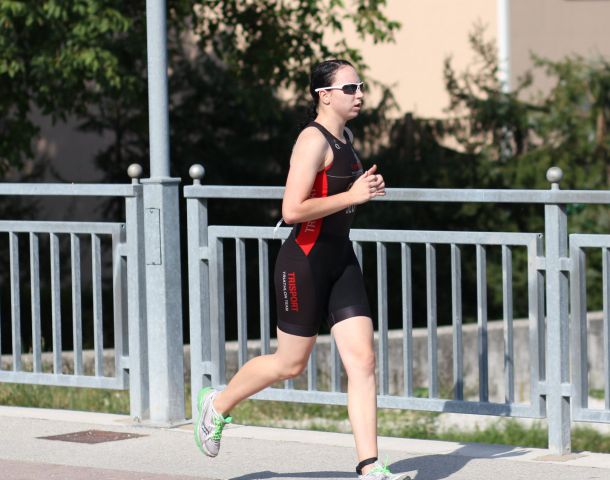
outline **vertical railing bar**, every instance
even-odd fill
[[[404,394],[407,398],[413,396],[413,350],[412,346],[413,342],[412,322],[413,318],[412,291],[412,279],[411,250],[410,246],[401,242],[401,267],[402,289],[402,317],[403,343],[402,347],[403,353]]]
[[[427,313],[428,355],[428,378],[429,398],[438,398],[439,394],[438,387],[438,352],[437,329],[437,296],[436,285],[437,281],[436,274],[436,247],[432,244],[426,243],[426,266],[427,298]]]
[[[210,310],[211,334],[211,360],[213,368],[211,382],[213,386],[224,384],[226,380],[225,335],[224,280],[224,249],[222,239],[209,237],[210,256],[209,265]]]
[[[226,350],[225,345],[226,339],[225,320],[226,322],[225,307],[224,267],[224,244],[222,240],[216,238],[217,264],[217,276],[214,280],[218,282],[218,296],[216,300],[218,304],[218,315],[216,319],[217,325],[217,331],[212,333],[212,341],[218,344],[218,362],[219,360],[218,372],[219,376],[218,380],[221,384],[226,382]]]
[[[9,232],[9,239],[10,263],[11,291],[11,312],[12,334],[12,355],[13,359],[12,364],[14,371],[22,371],[22,347],[21,336],[20,285],[19,252],[19,242],[18,235],[14,232]]]
[[[355,254],[361,269],[361,272],[363,269],[363,251],[361,243],[357,241],[353,241],[352,243]]]
[[[294,389],[294,379],[292,378],[288,379],[287,378],[284,382],[284,389],[290,390]]]
[[[308,390],[313,391],[317,390],[317,344],[314,344],[308,361],[307,370],[307,374]]]
[[[331,347],[330,351],[331,363],[331,392],[341,392],[341,362],[338,350],[334,336],[331,335]]]
[[[477,282],[477,312],[478,334],[479,378],[479,393],[481,402],[488,402],[488,355],[487,304],[486,254],[485,247],[477,243],[476,248]]]
[[[3,287],[3,283],[0,277],[0,371],[3,370],[2,360],[2,327],[3,323],[2,310],[3,302],[2,297],[3,299],[2,291]]]
[[[453,363],[454,397],[455,400],[463,400],[464,379],[463,362],[463,332],[462,327],[463,319],[462,296],[461,255],[461,251],[459,246],[455,244],[451,244],[451,262],[452,296],[452,312],[453,334]]]
[[[258,239],[259,276],[260,319],[260,333],[261,355],[270,354],[270,310],[269,287],[269,271],[268,248],[268,242],[264,239]]]
[[[208,230],[207,203],[206,199],[189,198],[186,200],[187,206],[187,239],[189,283],[189,313],[191,356],[191,398],[192,418],[196,418],[198,414],[197,400],[201,388],[210,386],[212,374],[211,369],[203,370],[204,361],[211,365],[211,344],[210,309],[213,299],[211,290],[210,273],[210,254],[211,250],[208,246]],[[195,180],[196,184],[201,181]]]
[[[95,375],[102,377],[104,373],[103,356],[103,322],[102,299],[101,260],[101,250],[100,237],[96,234],[91,234],[92,270],[92,286],[93,308],[94,340]]]
[[[604,320],[603,319],[604,329],[604,401],[606,410],[610,410],[610,323],[610,249],[606,247],[607,248],[602,248],[602,289]]]
[[[61,296],[60,273],[60,263],[59,238],[57,234],[51,233],[50,238],[51,272],[52,329],[53,357],[53,370],[55,374],[62,374],[62,343],[61,320]]]
[[[506,403],[514,403],[514,352],[513,317],[512,262],[512,250],[506,245],[502,245],[503,298],[504,341],[504,359],[505,381],[505,399]]]
[[[30,268],[31,302],[32,328],[32,342],[33,364],[33,372],[38,373],[42,372],[41,347],[41,317],[40,294],[40,272],[39,249],[39,240],[38,235],[34,233],[30,233]]]
[[[236,277],[237,314],[238,354],[238,364],[240,368],[248,360],[247,343],[247,303],[246,280],[245,245],[245,241],[240,238],[235,238]]]
[[[544,378],[545,371],[544,362],[544,289],[544,274],[537,264],[537,260],[543,256],[543,247],[544,239],[542,234],[538,234],[535,240],[530,243],[527,248],[528,262],[528,313],[529,335],[530,375],[530,398],[536,412],[543,416],[545,407],[544,398],[540,392],[539,385]]]
[[[80,238],[75,234],[70,234],[71,250],[71,272],[72,294],[73,339],[74,371],[76,375],[83,375],[82,336],[82,303],[81,278]]]
[[[120,382],[126,382],[126,373],[122,368],[122,360],[124,353],[123,330],[124,326],[123,315],[124,315],[123,302],[124,289],[123,286],[123,266],[121,256],[117,254],[119,244],[121,243],[123,232],[119,231],[113,232],[111,236],[112,245],[111,250],[112,291],[113,307],[114,352],[115,376]]]
[[[379,359],[379,393],[382,395],[387,395],[389,391],[389,356],[388,351],[389,347],[388,336],[388,323],[387,278],[387,252],[385,244],[381,242],[376,242],[377,254],[377,292],[378,314],[378,335]]]
[[[587,408],[588,402],[588,349],[587,328],[586,265],[586,254],[580,247],[570,244],[570,257],[574,263],[574,267],[570,273],[570,334],[572,346],[571,351],[571,371],[573,387],[573,408]]]
[[[130,377],[136,375],[139,370],[137,366],[138,361],[134,357],[138,355],[138,351],[132,352],[130,348],[129,288],[128,251],[127,232],[127,221],[121,225],[120,232],[115,235],[121,250],[113,248],[112,258],[118,265],[118,289],[120,293],[118,308],[119,308],[121,324],[121,336],[118,340],[121,345],[121,358],[118,359],[117,367],[121,372],[120,380],[124,386],[130,390],[134,389],[134,395],[141,396],[138,391],[139,386],[132,381]],[[130,399],[130,413],[131,407],[135,405]],[[133,360],[133,371],[132,369],[132,362],[129,360]],[[140,418],[140,414],[136,414],[137,417]],[[137,407],[135,410],[140,411]]]

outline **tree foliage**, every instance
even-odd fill
[[[248,123],[253,119],[253,134],[263,138],[266,132],[256,133],[256,127],[268,123],[269,116],[274,116],[277,124],[278,88],[302,88],[307,82],[307,74],[312,63],[330,56],[348,57],[364,69],[361,55],[342,40],[330,45],[322,33],[328,29],[339,32],[351,23],[361,36],[376,41],[390,41],[399,25],[383,15],[384,0],[356,0],[347,3],[340,0],[250,0],[211,1],[178,0],[171,2],[168,14],[171,96],[172,144],[180,146],[175,153],[175,174],[183,172],[182,163],[192,161],[206,162],[205,154],[219,152],[202,150],[200,144],[226,146],[246,142]],[[69,2],[46,0],[35,2],[0,0],[0,87],[3,93],[0,102],[0,175],[34,155],[31,146],[39,128],[31,122],[32,109],[58,120],[71,116],[82,120],[85,131],[110,132],[114,137],[113,146],[98,156],[98,162],[112,179],[134,160],[143,163],[147,156],[147,110],[145,1],[141,0],[77,0]]]
[[[555,61],[534,57],[533,69],[524,74],[511,91],[505,91],[499,80],[495,41],[486,41],[483,28],[477,27],[469,38],[476,59],[461,72],[454,69],[451,58],[446,59],[444,72],[446,88],[450,98],[445,119],[414,118],[410,113],[388,125],[389,141],[379,147],[369,161],[380,165],[389,186],[432,188],[473,188],[550,189],[545,170],[557,164],[565,171],[561,189],[608,189],[610,185],[608,148],[610,140],[610,65],[604,58],[590,59],[574,56]],[[377,204],[374,209],[363,207],[357,219],[358,225],[429,230],[544,232],[544,214],[542,206],[525,203],[519,204],[494,205],[481,203],[455,204]],[[585,205],[568,205],[570,232],[607,233],[610,228],[607,206]],[[450,319],[451,298],[449,257],[439,251],[438,283],[446,287],[438,289],[440,318]],[[463,292],[476,292],[476,279],[473,258],[463,262]],[[414,262],[414,290],[413,298],[425,298],[425,264]],[[501,288],[489,291],[490,318],[502,316]],[[543,73],[551,80],[551,87],[546,92],[535,92],[532,81],[536,73]],[[503,284],[499,262],[489,262],[488,278],[490,286]],[[601,308],[600,281],[591,281],[590,308]],[[599,280],[601,262],[592,251],[590,278]],[[515,275],[515,289],[526,297],[526,275]],[[515,271],[525,266],[524,252],[515,252],[513,259]],[[415,304],[414,318],[422,322],[426,315],[425,304]],[[464,311],[475,312],[474,296],[464,295]],[[389,303],[400,304],[399,291]],[[516,310],[517,315],[527,314],[523,305]]]
[[[0,113],[0,176],[11,166],[19,166],[23,160],[33,156],[32,141],[40,129],[31,121],[31,111],[35,109],[55,120],[85,111],[93,93],[105,88],[120,88],[122,83],[117,59],[112,52],[114,39],[128,34],[132,21],[120,11],[122,2],[107,0],[79,0],[68,2],[53,0],[34,2],[3,0],[0,4]]]

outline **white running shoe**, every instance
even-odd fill
[[[411,480],[411,477],[406,474],[407,473],[392,474],[388,468],[384,465],[377,461],[373,465],[373,467],[367,474],[359,475],[358,479],[361,480]]]
[[[232,417],[224,417],[215,410],[213,406],[213,401],[219,392],[210,387],[206,387],[199,390],[197,402],[198,416],[195,425],[194,432],[196,444],[201,451],[208,456],[213,457],[217,456],[219,451],[222,432],[225,425],[232,422]]]

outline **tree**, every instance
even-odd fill
[[[2,0],[0,4],[0,92],[0,175],[4,175],[10,167],[19,167],[25,159],[33,157],[32,142],[40,129],[31,121],[30,114],[35,109],[55,120],[64,119],[69,115],[84,113],[91,98],[91,94],[105,88],[119,88],[122,84],[118,69],[118,62],[112,52],[111,45],[114,38],[126,34],[132,21],[120,13],[121,2],[108,0],[80,0],[69,2],[61,2],[54,0],[35,2]]]
[[[526,72],[511,92],[504,92],[498,77],[498,64],[495,42],[486,40],[484,29],[477,25],[469,38],[476,59],[460,73],[454,69],[450,57],[445,62],[445,85],[450,98],[446,119],[414,118],[410,113],[388,125],[390,141],[372,148],[377,151],[369,160],[381,165],[390,186],[430,188],[472,188],[549,189],[545,173],[550,166],[558,165],[565,171],[561,187],[575,189],[606,189],[610,186],[608,149],[610,145],[610,64],[604,59],[587,60],[581,57],[568,57],[556,62],[535,57],[533,70]],[[473,204],[377,204],[374,210],[363,208],[357,219],[358,225],[431,230],[544,232],[544,216],[540,205],[519,204],[497,205]],[[568,210],[571,231],[606,234],[610,227],[607,206],[569,205]],[[438,284],[447,287],[438,289],[440,321],[450,318],[450,259],[439,250]],[[425,298],[425,264],[414,262],[414,298]],[[476,279],[472,259],[463,262],[463,292],[476,292]],[[533,73],[541,70],[554,81],[548,93],[532,92]],[[501,315],[501,289],[490,289],[490,317]],[[499,262],[489,262],[489,286],[502,284]],[[600,282],[596,281],[590,293],[591,305],[601,308]],[[601,261],[592,253],[590,264],[596,265],[588,274],[599,281]],[[524,268],[526,260],[522,252],[513,252],[514,271]],[[464,295],[464,310],[476,312],[475,295]],[[415,304],[414,318],[420,321],[426,317],[425,304]],[[526,298],[525,277],[516,276],[515,288]],[[389,265],[399,264],[399,258],[388,250]],[[390,304],[400,305],[399,293],[394,293],[395,297],[388,300]],[[525,315],[526,311],[523,305],[517,306],[516,315]]]
[[[267,124],[273,114],[276,125],[283,114],[270,111],[282,103],[277,95],[279,88],[303,88],[310,65],[323,57],[338,56],[351,58],[361,70],[365,67],[358,52],[342,41],[330,46],[322,34],[328,29],[339,32],[350,22],[361,36],[376,41],[390,41],[399,23],[388,20],[382,12],[386,0],[356,0],[347,5],[342,0],[262,0],[254,2],[245,0],[209,1],[178,0],[171,3],[168,15],[170,61],[172,145],[196,148],[197,156],[188,148],[177,148],[174,159],[174,174],[185,173],[184,162],[202,161],[202,150],[190,138],[199,136],[196,126],[208,135],[202,142],[208,145],[218,142],[223,146],[248,143],[247,134],[234,135],[245,123],[237,124],[226,111],[232,108],[240,109],[244,118],[256,125]],[[72,116],[83,120],[84,130],[114,133],[115,140],[111,148],[99,155],[98,162],[113,180],[119,172],[123,179],[126,166],[134,160],[143,163],[147,156],[146,36],[145,1],[91,0],[26,2],[14,0],[0,0],[0,87],[3,93],[0,103],[0,175],[34,155],[30,146],[39,129],[30,120],[31,110],[36,109],[56,120]],[[216,148],[208,152],[219,159],[218,165],[226,164]],[[232,142],[225,142],[227,125],[233,132]]]

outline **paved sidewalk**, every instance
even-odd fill
[[[295,479],[311,480],[356,478],[353,468],[356,463],[352,435],[242,426],[231,426],[225,430],[221,452],[217,458],[210,459],[202,455],[194,444],[191,425],[168,429],[133,424],[127,416],[0,406],[0,480],[77,480],[94,478],[98,480],[201,480],[224,479],[243,480],[272,479],[276,480]],[[381,455],[393,471],[409,471],[415,480],[459,479],[468,480],[510,479],[545,480],[610,480],[610,455],[583,452],[562,458],[552,457],[547,450],[382,437],[379,441]],[[50,440],[41,437],[80,432],[88,430],[135,434],[139,437],[93,444]]]

